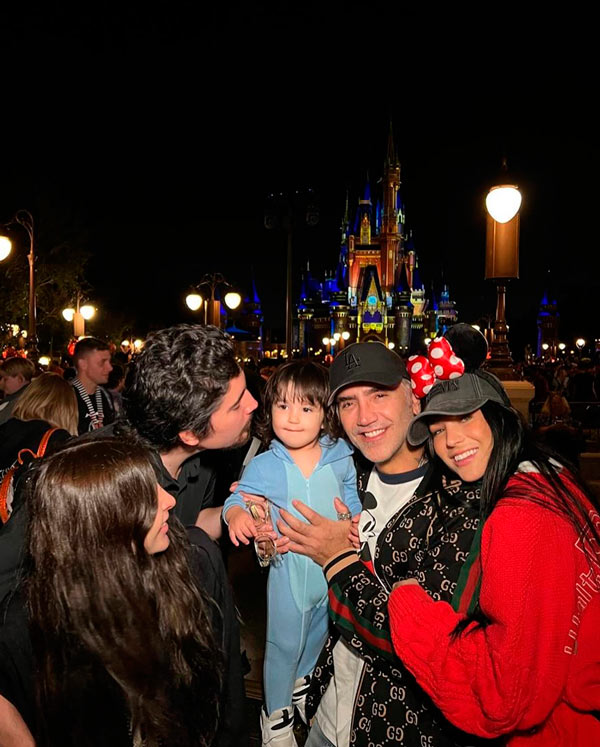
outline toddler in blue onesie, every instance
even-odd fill
[[[354,516],[361,510],[356,487],[356,476],[351,447],[343,440],[333,440],[328,434],[326,407],[329,391],[327,371],[317,364],[299,360],[279,367],[268,381],[264,395],[264,416],[260,428],[264,443],[269,445],[268,451],[257,456],[246,467],[235,493],[226,500],[223,511],[232,541],[246,543],[256,535],[256,525],[247,508],[241,493],[265,496],[271,505],[272,522],[275,527],[281,507],[299,518],[303,518],[292,505],[292,499],[299,499],[323,516],[334,520],[338,518],[333,502],[339,496]],[[293,732],[293,702],[303,717],[302,700],[306,693],[311,674],[328,633],[327,585],[321,568],[309,558],[289,551],[270,567],[267,590],[267,629],[264,666],[264,684],[266,707],[261,713],[262,745],[292,747],[296,744]]]

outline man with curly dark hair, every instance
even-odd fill
[[[225,449],[244,444],[249,439],[252,414],[258,404],[247,389],[244,374],[236,362],[232,342],[222,331],[213,326],[179,325],[150,334],[142,352],[130,371],[124,394],[124,421],[114,426],[115,435],[132,433],[143,440],[156,456],[156,466],[162,486],[178,500],[174,513],[185,524],[197,524],[214,539],[221,534],[220,507],[212,507],[214,488],[214,473],[200,463],[200,452],[207,449]]]

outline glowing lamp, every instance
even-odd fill
[[[342,334],[342,339],[346,341],[350,338],[350,334],[348,331],[344,331]]]
[[[566,348],[566,344],[564,343],[559,343],[558,348],[562,351],[564,351]]]
[[[50,364],[50,358],[46,356],[42,356],[38,359],[38,363],[43,366],[49,366]]]
[[[544,351],[547,351],[549,348],[549,344],[547,343],[543,343],[542,346],[541,346]]]
[[[12,245],[11,241],[5,236],[0,236],[0,261],[6,259],[9,255],[11,251]]]
[[[134,347],[136,351],[139,351],[143,346],[143,341],[140,339],[136,339],[133,344]]]
[[[425,343],[428,347],[432,340],[432,339],[428,337],[427,336],[424,340]]]
[[[224,297],[225,304],[229,309],[233,310],[239,307],[242,299],[240,294],[236,292],[228,292]]]
[[[492,187],[486,198],[486,207],[489,213],[496,222],[501,223],[507,223],[516,215],[520,208],[522,200],[521,194],[516,186],[510,185],[503,185]]]
[[[393,350],[395,348],[395,344],[393,342],[389,342],[388,344],[388,348],[391,350]]]
[[[586,343],[585,339],[581,338],[578,338],[575,343],[578,349],[581,350],[583,349]]]
[[[80,313],[82,317],[86,320],[92,319],[96,311],[95,307],[89,305],[85,305],[80,307]]]
[[[330,344],[330,341],[328,337],[324,337],[322,340],[322,344],[326,346]]]
[[[62,315],[64,319],[68,322],[72,322],[75,315],[75,310],[72,308],[67,308],[62,311]]]
[[[200,307],[202,303],[202,298],[199,294],[195,293],[191,293],[186,296],[185,302],[189,309],[193,311],[197,311]]]
[[[337,332],[333,334],[333,337],[335,342],[339,341],[341,334]]]

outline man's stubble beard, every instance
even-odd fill
[[[247,424],[241,432],[236,441],[226,448],[228,450],[232,450],[240,447],[246,444],[250,441],[251,437],[252,423],[252,415]]]

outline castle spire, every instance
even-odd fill
[[[385,234],[396,235],[398,232],[398,220],[397,197],[400,184],[400,165],[397,159],[393,137],[392,123],[390,120],[390,131],[388,139],[388,143],[387,154],[384,166],[383,187],[383,211],[381,232]]]
[[[390,168],[394,168],[399,165],[396,154],[394,141],[393,136],[393,125],[391,117],[390,120],[390,127],[389,131],[387,148],[386,161],[384,165],[384,171]]]
[[[344,214],[341,227],[342,239],[342,245],[347,241],[349,230],[349,188],[346,191],[345,205]]]

